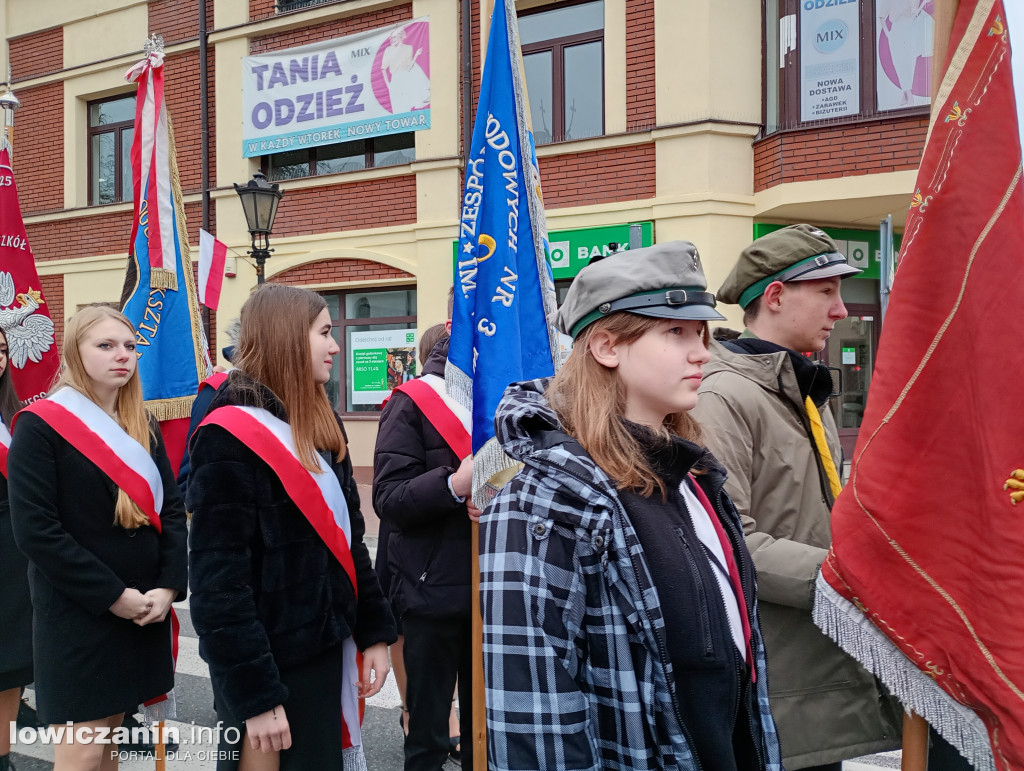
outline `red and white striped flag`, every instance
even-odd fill
[[[125,76],[127,80],[138,83],[136,110],[136,129],[131,149],[135,214],[130,244],[134,245],[138,226],[143,222],[148,234],[151,287],[177,289],[176,276],[177,255],[173,197],[169,158],[171,140],[167,112],[163,97],[164,89],[163,50],[150,50],[144,59],[129,69]]]
[[[200,242],[198,266],[199,272],[199,299],[207,307],[213,310],[217,309],[224,277],[227,253],[227,246],[205,230],[200,229]]]

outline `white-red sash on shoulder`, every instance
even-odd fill
[[[8,453],[12,437],[6,426],[0,420],[0,472],[6,479],[7,475],[7,463]]]
[[[312,473],[300,463],[290,425],[264,409],[233,405],[218,408],[208,414],[200,426],[217,425],[229,432],[263,459],[282,483],[287,494],[307,519],[349,576],[354,590],[358,596],[357,578],[350,549],[351,525],[349,510],[340,482],[331,468],[320,456],[316,456],[322,473]],[[362,757],[360,725],[362,714],[355,686],[361,671],[361,657],[353,639],[349,637],[343,641],[343,682],[341,687],[343,752],[345,759],[345,768],[366,768],[356,759]]]
[[[312,473],[301,464],[289,424],[261,408],[231,405],[218,408],[209,413],[200,426],[217,425],[225,429],[251,449],[266,462],[281,481],[288,495],[307,519],[349,576],[354,589],[358,591],[354,565],[350,549],[351,527],[348,507],[339,480],[328,465],[317,455],[322,473]]]
[[[37,400],[23,409],[40,417],[59,435],[72,445],[103,472],[139,506],[157,532],[162,532],[160,515],[164,497],[163,482],[158,468],[149,451],[133,438],[115,421],[94,402],[73,388],[64,387],[44,399]]]
[[[215,390],[219,390],[220,388],[227,380],[229,372],[217,372],[212,374],[200,383],[197,393],[202,391],[204,388],[211,387]]]
[[[471,415],[466,408],[447,395],[443,378],[435,375],[428,374],[402,384],[395,389],[409,396],[431,424],[460,459],[467,457],[472,452],[471,435]]]

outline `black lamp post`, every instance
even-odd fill
[[[269,235],[272,229],[279,202],[283,194],[276,183],[270,184],[263,172],[257,171],[252,179],[245,185],[234,184],[234,188],[241,200],[249,232],[252,238],[252,249],[249,254],[255,258],[258,284],[264,283],[264,265],[273,250],[269,248]]]

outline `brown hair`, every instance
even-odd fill
[[[308,470],[319,473],[317,450],[330,450],[339,461],[345,457],[346,447],[344,437],[323,386],[315,381],[312,368],[309,336],[312,325],[327,306],[323,297],[307,289],[269,283],[258,288],[241,308],[241,333],[234,360],[236,367],[273,392],[285,408],[300,462]]]
[[[745,327],[748,327],[750,322],[756,319],[760,312],[763,295],[762,295],[755,298],[744,308],[743,321]]]
[[[442,340],[448,338],[449,334],[446,329],[445,324],[435,324],[427,329],[420,338],[418,349],[419,358],[422,366],[426,361],[430,355],[434,347]]]
[[[545,396],[558,415],[566,432],[578,440],[588,454],[614,481],[619,489],[631,489],[646,497],[651,495],[657,487],[664,497],[666,491],[663,483],[650,466],[640,446],[620,420],[625,414],[625,391],[616,370],[606,367],[595,360],[589,349],[590,340],[597,330],[606,330],[619,343],[630,345],[663,320],[624,312],[619,312],[594,322],[584,329],[573,343],[573,351],[548,386]],[[688,412],[667,414],[661,429],[665,436],[673,435],[701,444],[702,436],[699,424]],[[705,346],[709,342],[706,322],[702,334]]]
[[[112,319],[121,323],[136,337],[136,330],[127,317],[111,307],[98,305],[84,308],[73,315],[68,323],[62,346],[62,365],[60,375],[50,393],[64,386],[72,387],[96,403],[97,399],[82,359],[80,347],[85,337],[96,324],[108,319]],[[118,391],[115,404],[115,409],[124,431],[149,451],[153,434],[148,414],[145,409],[138,366],[136,366],[130,378]],[[114,523],[129,530],[150,524],[149,518],[124,490],[119,489],[115,509]]]
[[[0,326],[0,337],[3,341],[3,345],[8,348],[7,363],[3,372],[0,376],[0,416],[7,427],[11,427],[14,414],[24,405],[18,398],[13,383],[11,372],[11,365],[6,331]]]

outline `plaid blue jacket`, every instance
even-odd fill
[[[526,466],[494,499],[483,515],[480,555],[489,768],[501,771],[620,770],[700,770],[679,722],[659,600],[641,546],[610,479],[562,429],[543,396],[545,379],[510,385],[495,416],[497,436],[506,452]],[[757,678],[756,691],[762,737],[760,753],[765,771],[782,771],[777,733],[769,709],[764,647],[755,610],[750,620]],[[738,532],[743,532],[734,508],[727,506]]]

